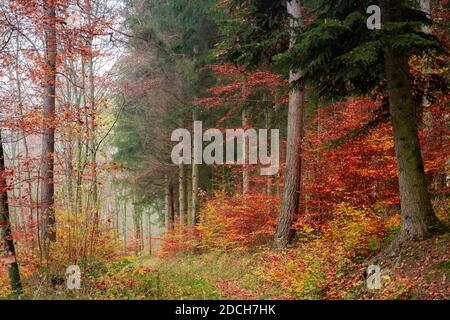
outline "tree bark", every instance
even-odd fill
[[[170,178],[166,177],[165,201],[165,221],[166,231],[173,230],[174,226],[174,212],[173,191],[173,186],[170,180]]]
[[[431,4],[430,0],[420,0],[420,6],[423,12],[427,14],[428,18],[430,16],[431,12]],[[422,26],[422,31],[426,33],[429,33],[429,27],[425,25]]]
[[[192,204],[192,174],[191,170],[186,170],[186,185],[187,205],[187,225],[191,226],[191,222]],[[189,168],[184,168],[187,169]],[[192,165],[191,168],[192,169]]]
[[[174,182],[172,185],[172,200],[173,224],[173,228],[175,228],[175,223],[178,219],[179,222],[179,198],[178,191],[179,191],[177,186]]]
[[[135,216],[133,217],[135,228],[135,255],[138,256],[140,251],[140,235],[139,222],[137,217]]]
[[[17,54],[15,59],[16,61],[15,69],[16,85],[17,85],[18,105],[19,116],[24,118],[23,101],[22,86],[20,74],[20,65],[19,53],[20,51],[19,34],[16,38],[16,46]],[[33,217],[34,213],[33,206],[34,206],[32,177],[31,173],[31,169],[29,167],[26,169],[27,179],[28,192],[29,210],[29,221],[33,222],[34,218]],[[22,134],[23,144],[25,155],[26,162],[30,160],[30,154],[26,131],[22,128]],[[34,233],[31,238],[31,241],[34,246]]]
[[[148,238],[149,251],[148,251],[150,256],[152,256],[153,252],[152,251],[152,214],[150,211],[148,214],[148,234],[149,240]]]
[[[137,256],[140,254],[141,250],[141,225],[141,216],[139,212],[137,212],[136,208],[134,208],[133,217],[134,224],[135,230],[135,242],[136,240],[135,255]]]
[[[123,211],[123,233],[124,249],[124,253],[127,254],[127,204],[126,200],[124,200]]]
[[[268,178],[267,176],[266,189],[266,193],[269,195],[273,194],[273,186],[275,181],[276,183],[276,179],[275,176],[269,176]],[[271,132],[272,126],[272,108],[269,108],[266,113],[266,129],[269,131],[267,132]],[[271,145],[271,137],[269,133],[269,140],[268,145]]]
[[[42,140],[41,191],[41,203],[40,238],[42,254],[44,259],[48,259],[48,241],[56,241],[55,215],[54,208],[54,171],[55,121],[56,70],[57,50],[56,25],[56,8],[55,1],[49,0],[44,1],[45,26],[46,60],[46,69],[44,73],[44,100],[43,117]]]
[[[90,123],[91,137],[92,141],[91,148],[91,154],[92,178],[92,196],[93,206],[94,228],[94,235],[97,235],[98,228],[99,222],[99,214],[100,206],[98,194],[98,186],[97,163],[97,138],[96,140],[97,131],[96,116],[97,112],[95,94],[94,65],[94,61],[91,56],[89,59],[89,80],[90,86],[89,97],[91,110]],[[92,49],[92,44],[93,40],[90,38],[89,45]]]
[[[192,203],[191,222],[193,227],[195,227],[197,223],[198,219],[197,215],[198,205],[198,200],[199,178],[199,165],[194,162],[196,161],[192,161]],[[196,110],[194,110],[193,113],[193,122],[197,121],[198,116]]]
[[[181,163],[179,166],[179,210],[180,226],[184,226],[186,223],[186,194],[185,173],[185,168],[184,164]]]
[[[3,147],[3,142],[1,132],[0,128],[0,236],[1,244],[7,258],[14,260],[8,264],[8,274],[10,286],[13,292],[17,294],[22,294],[22,286],[20,276],[19,267],[17,262],[14,242],[12,236],[11,226],[9,212],[9,207],[7,191],[8,188],[7,183],[5,167],[5,161]]]
[[[301,173],[301,161],[300,157],[303,127],[304,92],[302,88],[295,88],[290,91],[289,96],[288,130],[287,143],[286,160],[285,183],[283,197],[283,203],[277,226],[273,247],[277,249],[285,248],[293,238],[294,232],[292,228],[293,222],[299,211],[300,197]],[[291,38],[291,46],[295,44],[295,38],[298,33],[297,29],[300,25],[301,21],[301,4],[299,0],[287,1],[287,9],[290,16]],[[300,70],[290,70],[289,84],[292,84],[298,80],[300,76]]]
[[[250,161],[249,156],[249,143],[250,139],[245,138],[244,142],[243,147],[244,148],[243,153],[245,161],[242,168],[243,189],[243,193],[244,195],[249,193],[250,189],[250,165],[248,162]],[[247,130],[249,125],[248,112],[248,110],[244,107],[243,111],[242,112],[242,126],[244,130]]]
[[[408,62],[408,54],[387,48],[384,52],[385,58],[385,74],[388,88],[391,118],[393,128],[398,170],[398,174],[401,203],[401,231],[388,250],[394,252],[406,243],[424,239],[430,235],[432,228],[436,226],[438,222],[433,210],[427,186],[422,157],[419,143],[416,107],[414,103],[410,81],[410,72]],[[396,1],[383,0],[383,9],[386,22],[393,21],[396,13],[401,12]]]

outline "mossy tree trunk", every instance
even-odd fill
[[[408,55],[403,52],[388,48],[384,50],[385,60],[385,74],[388,88],[391,118],[393,128],[398,169],[398,174],[401,203],[401,231],[388,250],[393,252],[400,248],[403,244],[424,239],[430,235],[432,228],[436,226],[438,222],[433,210],[429,193],[427,187],[426,179],[419,141],[416,108],[413,98],[408,61]],[[387,22],[395,21],[396,17],[401,11],[397,2],[392,0],[384,0],[382,11]]]
[[[10,286],[13,292],[20,295],[22,292],[22,286],[20,276],[19,267],[16,258],[16,254],[14,242],[12,236],[11,226],[9,212],[9,208],[7,190],[8,189],[5,168],[5,161],[3,147],[3,142],[0,128],[0,238],[1,248],[4,253],[4,257],[6,257],[8,261],[8,268],[7,266]]]

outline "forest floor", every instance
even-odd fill
[[[247,254],[215,254],[209,253],[200,255],[186,255],[182,257],[164,259],[143,257],[136,261],[136,266],[142,268],[149,268],[158,274],[158,289],[157,298],[166,299],[290,299],[302,298],[295,295],[274,283],[265,282],[260,275],[260,269],[255,255]],[[361,274],[346,274],[343,278],[347,284],[341,289],[347,292],[339,296],[327,298],[362,299],[450,299],[450,233],[421,242],[416,243],[407,248],[400,256],[384,261],[382,265],[382,275],[383,289],[378,291],[368,291],[365,286]],[[358,264],[362,267],[368,262]],[[316,295],[317,299],[323,298]]]
[[[367,256],[356,261],[338,259],[343,266],[332,265],[331,270],[322,263],[330,259],[314,251],[313,255],[299,249],[279,255],[268,251],[245,253],[241,252],[227,253],[212,252],[199,254],[185,254],[175,257],[122,257],[111,263],[102,264],[83,274],[81,291],[68,291],[65,287],[63,279],[54,286],[47,286],[35,276],[30,275],[24,279],[25,291],[20,299],[64,300],[68,299],[145,300],[209,300],[228,299],[232,300],[277,299],[292,300],[301,299],[450,299],[450,232],[412,245],[404,249],[400,256],[386,260],[381,264],[382,286],[381,290],[368,290],[362,275],[371,257]],[[0,299],[15,299],[6,293],[2,294],[0,289]]]

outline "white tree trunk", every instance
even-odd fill
[[[191,222],[193,227],[196,225],[198,217],[197,216],[198,204],[198,200],[199,178],[199,165],[194,163],[196,162],[194,160],[192,163],[192,198],[191,202],[192,202]],[[193,112],[193,124],[197,119],[197,113],[195,109]]]

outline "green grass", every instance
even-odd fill
[[[249,261],[251,260],[246,261],[245,257],[233,257],[226,255],[221,255],[209,254],[200,256],[185,256],[156,262],[155,266],[159,271],[160,275],[163,298],[178,299],[204,299],[213,300],[225,298],[220,292],[216,285],[216,281],[221,280],[232,280],[245,278],[249,271]]]
[[[146,257],[137,261],[135,265],[142,265],[156,269],[159,273],[151,275],[158,278],[158,282],[152,281],[153,291],[159,293],[153,298],[177,300],[195,299],[204,300],[231,299],[241,298],[223,292],[218,284],[228,282],[238,291],[240,290],[259,299],[269,299],[280,295],[280,292],[276,292],[276,288],[265,288],[265,290],[261,290],[262,282],[255,274],[255,256],[248,254],[228,254],[209,253],[201,255],[186,255],[181,257],[161,259]],[[158,290],[155,289],[155,283],[158,283]]]

